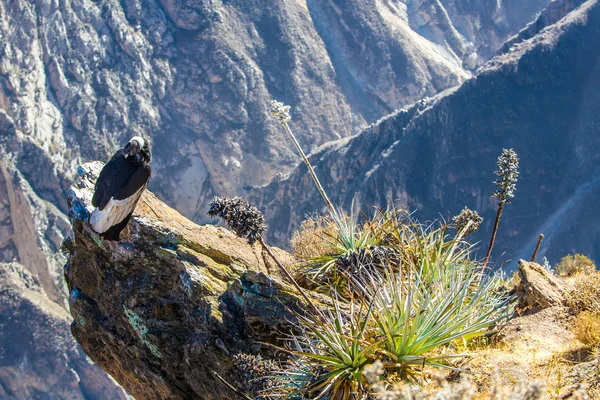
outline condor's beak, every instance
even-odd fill
[[[140,146],[138,142],[134,140],[129,143],[130,147],[128,152],[126,153],[125,158],[127,158],[131,156],[135,156],[140,150]]]

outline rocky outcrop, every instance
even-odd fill
[[[150,192],[145,192],[121,242],[104,242],[89,228],[88,221],[93,186],[101,164],[88,164],[80,168],[81,179],[77,187],[72,189],[69,200],[75,240],[65,271],[65,279],[69,288],[70,311],[74,319],[71,329],[74,336],[91,358],[118,381],[133,396],[140,399],[167,398],[233,399],[237,397],[220,379],[239,384],[232,358],[236,353],[260,353],[267,358],[274,350],[262,342],[279,343],[282,334],[289,333],[295,312],[302,312],[307,306],[293,289],[278,278],[276,271],[270,271],[272,262],[256,247],[252,247],[229,231],[215,226],[198,226],[167,206]],[[287,265],[294,261],[286,252],[275,249],[279,259]]]
[[[498,50],[498,54],[509,52],[513,50],[516,44],[529,39],[541,32],[545,28],[557,22],[586,1],[587,0],[554,0],[546,7],[534,21],[532,21],[514,37],[504,43]]]
[[[71,319],[65,310],[49,299],[38,280],[21,265],[16,263],[0,263],[0,336],[2,343],[0,347],[0,399],[35,399],[48,398],[66,400],[83,399],[127,399],[127,395],[106,373],[90,361],[70,334],[68,329]]]
[[[375,124],[356,137],[331,143],[314,151],[310,158],[332,202],[348,211],[355,196],[357,205],[367,213],[373,205],[385,207],[390,200],[407,205],[421,221],[456,215],[465,206],[478,210],[485,219],[472,241],[488,241],[494,222],[497,202],[492,199],[495,163],[503,148],[514,148],[520,157],[521,172],[514,201],[503,212],[495,253],[497,265],[502,262],[501,253],[513,260],[531,257],[540,232],[546,234],[538,257],[546,256],[554,263],[567,253],[580,252],[599,260],[600,251],[597,245],[600,236],[596,200],[600,194],[600,183],[597,172],[600,150],[600,140],[598,135],[600,98],[599,92],[590,88],[600,85],[600,6],[596,0],[590,0],[532,38],[515,45],[513,51],[495,58],[482,67],[477,75],[460,86],[401,110]],[[270,184],[253,192],[252,201],[263,210],[270,226],[269,240],[284,245],[304,217],[316,211],[324,212],[324,205],[302,164],[287,178]],[[300,131],[292,119],[292,129]]]
[[[562,306],[566,305],[566,301],[565,297],[566,291],[565,284],[560,281],[556,276],[537,263],[520,260],[518,264],[519,282],[515,295],[519,298],[519,308],[530,310],[536,310],[556,306]]]

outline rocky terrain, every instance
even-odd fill
[[[259,352],[266,357],[274,351],[260,342],[277,343],[282,334],[289,331],[289,323],[294,317],[290,310],[297,312],[307,307],[298,293],[271,271],[273,262],[267,255],[223,228],[196,225],[146,191],[121,243],[102,241],[90,228],[88,222],[94,183],[102,164],[89,163],[81,168],[81,179],[69,194],[70,214],[76,238],[65,271],[65,279],[69,287],[69,305],[73,316],[72,333],[90,357],[117,380],[130,393],[138,399],[230,399],[238,397],[220,379],[238,384],[239,378],[233,364],[233,356],[238,353]],[[280,260],[289,264],[294,259],[285,252],[274,249]]]
[[[87,354],[138,399],[242,399],[247,381],[234,361],[234,356],[244,353],[257,354],[268,360],[273,354],[270,344],[281,345],[281,340],[292,328],[289,322],[296,318],[290,311],[301,313],[309,307],[296,292],[269,269],[269,257],[223,228],[196,225],[146,191],[122,243],[102,241],[90,228],[88,222],[93,183],[99,170],[99,164],[92,163],[81,167],[81,179],[69,196],[71,221],[76,236],[64,274],[70,293],[70,310],[73,317],[72,332]],[[520,282],[515,292],[523,311],[501,329],[495,346],[472,349],[477,356],[463,365],[480,389],[489,390],[490,381],[496,379],[500,388],[514,387],[516,382],[545,381],[547,388],[542,393],[555,395],[534,398],[578,398],[574,394],[585,395],[589,389],[597,390],[600,377],[597,361],[575,361],[571,353],[585,350],[569,328],[572,324],[565,295],[569,287],[538,264],[521,261],[519,265]],[[289,265],[294,259],[276,248],[278,256]],[[327,298],[308,291],[316,302]]]
[[[372,205],[385,206],[388,201],[396,201],[409,207],[421,221],[454,216],[465,206],[478,210],[486,218],[475,239],[487,240],[493,226],[497,202],[492,199],[495,163],[503,148],[514,148],[520,157],[520,175],[515,199],[505,210],[500,226],[498,246],[495,251],[497,265],[510,260],[530,257],[539,233],[547,235],[538,257],[546,255],[553,263],[567,253],[580,252],[600,260],[597,198],[600,193],[598,170],[600,144],[598,136],[600,97],[595,89],[600,83],[600,6],[596,0],[583,2],[567,1],[557,5],[519,35],[503,53],[480,68],[477,75],[460,86],[433,97],[422,100],[383,119],[355,137],[330,143],[316,150],[310,157],[321,180],[332,201],[348,211],[355,195],[359,207],[368,211]],[[275,243],[284,244],[306,214],[324,210],[323,202],[302,164],[289,177],[254,191],[252,200],[264,211],[271,226],[269,237]],[[292,121],[292,129],[300,133],[303,128]],[[565,17],[558,18],[560,11],[569,12]]]

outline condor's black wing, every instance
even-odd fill
[[[121,150],[118,150],[103,168],[96,182],[94,194],[92,200],[92,206],[100,208],[98,209],[103,210],[110,200],[126,183],[131,175],[135,172],[136,168],[129,163]]]
[[[115,200],[122,200],[126,199],[134,194],[141,188],[146,186],[149,179],[151,175],[151,167],[148,165],[139,165],[136,169],[127,180],[127,181],[114,196],[113,196]]]

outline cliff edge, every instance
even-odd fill
[[[71,327],[72,333],[88,355],[137,399],[170,398],[233,399],[237,395],[221,381],[236,381],[232,355],[260,351],[263,356],[273,351],[259,342],[277,343],[282,332],[289,332],[289,321],[294,318],[289,309],[301,310],[305,306],[295,291],[268,271],[272,268],[261,252],[223,228],[211,226],[198,226],[167,206],[149,191],[145,192],[128,227],[119,243],[103,241],[90,228],[87,222],[94,182],[103,164],[95,162],[79,167],[79,183],[71,189],[68,199],[75,240],[66,246],[71,254],[65,269],[65,278],[70,293],[69,304],[74,321]],[[289,263],[293,261],[290,255],[275,248],[280,259]]]

